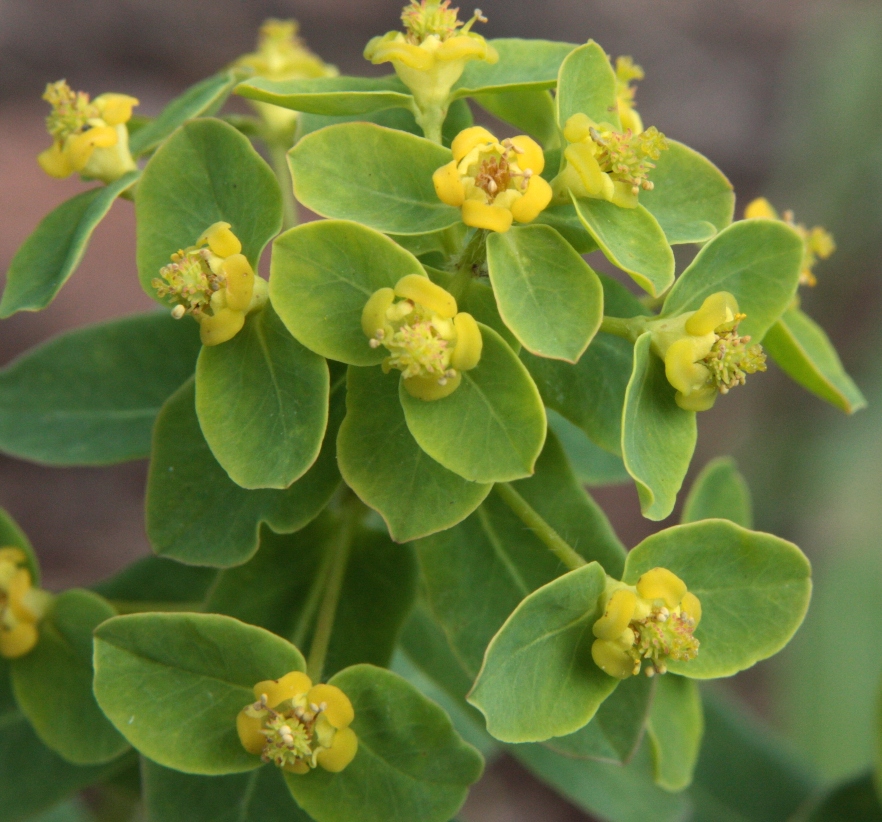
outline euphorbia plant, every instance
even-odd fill
[[[661,818],[683,818],[702,733],[699,680],[730,676],[781,650],[798,628],[810,600],[810,565],[795,545],[751,528],[747,493],[731,462],[713,463],[692,488],[682,524],[659,531],[628,552],[575,475],[567,452],[602,454],[609,481],[632,477],[646,518],[670,516],[696,445],[696,414],[766,366],[766,352],[807,389],[851,412],[864,403],[823,333],[799,308],[797,289],[833,242],[758,201],[733,223],[734,195],[726,177],[701,154],[641,123],[631,83],[643,73],[629,58],[610,59],[600,46],[517,39],[485,40],[446,3],[424,0],[403,10],[404,30],[370,40],[364,56],[397,72],[377,79],[340,76],[298,41],[294,23],[267,22],[257,51],[187,91],[153,120],[131,118],[134,97],[71,91],[62,80],[47,87],[52,147],[39,156],[47,173],[103,180],[49,214],[12,260],[0,315],[45,308],[74,271],[93,229],[118,197],[135,201],[138,277],[158,310],[68,333],[27,354],[0,374],[0,447],[14,455],[56,465],[101,465],[150,456],[145,523],[155,554],[90,590],[44,593],[28,540],[8,518],[0,524],[0,650],[9,723],[0,725],[0,749],[26,760],[4,784],[15,820],[141,762],[140,796],[152,820],[213,820],[218,796],[243,808],[242,819],[286,818],[322,822],[449,822],[482,772],[482,757],[504,746],[568,796],[596,782],[586,806],[608,819],[621,817],[598,760],[621,770]],[[583,256],[598,250],[645,293],[594,271]],[[231,91],[254,101],[257,117],[219,115]],[[690,265],[676,273],[673,245],[699,246]],[[494,132],[472,122],[474,104],[502,120]],[[254,273],[269,242],[269,281]],[[295,226],[299,204],[323,218]]]

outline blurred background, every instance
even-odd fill
[[[612,55],[629,54],[647,70],[636,97],[644,122],[704,153],[731,178],[738,196],[737,214],[760,193],[807,225],[825,225],[835,236],[839,251],[816,268],[818,286],[803,293],[803,307],[827,329],[848,369],[870,401],[870,408],[850,419],[806,393],[773,366],[701,416],[699,448],[686,486],[710,457],[734,454],[754,493],[757,527],[791,539],[807,552],[815,566],[815,596],[805,625],[787,651],[728,683],[791,743],[808,766],[829,782],[859,772],[870,764],[882,657],[882,410],[882,329],[882,82],[882,5],[874,0],[530,0],[484,0],[485,37],[526,36],[582,42],[593,37]],[[398,27],[399,0],[0,0],[0,273],[44,214],[84,186],[75,180],[55,181],[42,174],[34,158],[49,142],[42,123],[48,108],[40,99],[45,83],[65,77],[74,89],[127,92],[141,98],[140,114],[152,115],[181,90],[253,48],[257,28],[265,17],[296,17],[311,48],[346,73],[382,73],[360,57],[368,38]],[[142,499],[147,465],[136,463],[104,469],[49,469],[0,457],[0,500],[29,534],[42,559],[49,588],[91,583],[150,550],[143,530]],[[61,330],[152,307],[138,285],[134,263],[134,221],[131,203],[120,201],[98,229],[79,271],[48,310],[0,322],[0,365]],[[494,765],[473,792],[462,818],[476,822],[573,822],[590,818],[553,795],[508,759]],[[629,546],[663,525],[641,519],[633,486],[599,489],[596,495]]]

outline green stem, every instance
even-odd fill
[[[328,549],[331,554],[330,567],[327,574],[327,578],[307,661],[307,673],[315,683],[321,680],[338,606],[340,595],[349,557],[356,519],[354,505],[343,512],[339,531]]]
[[[303,648],[309,631],[314,624],[315,618],[325,587],[330,569],[335,555],[332,550],[327,550],[322,558],[297,622],[294,632],[291,637],[291,642],[298,648]]]
[[[645,329],[645,322],[646,318],[640,317],[636,317],[628,319],[604,316],[599,331],[623,338],[635,343],[637,339]]]
[[[508,483],[497,483],[494,487],[495,491],[519,519],[533,531],[536,535],[568,569],[574,570],[587,564],[585,559],[576,552],[534,508]]]
[[[459,302],[465,297],[477,271],[486,264],[486,248],[487,230],[477,229],[462,252],[456,265],[454,275],[447,290]]]
[[[288,145],[277,140],[271,140],[267,142],[272,167],[278,180],[281,189],[283,202],[283,230],[296,226],[299,221],[296,202],[293,191],[293,183],[287,161],[287,155]]]

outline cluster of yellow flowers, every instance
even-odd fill
[[[0,547],[0,656],[11,659],[23,656],[32,650],[38,640],[38,626],[51,601],[51,594],[41,589],[33,587],[33,580],[27,566],[27,558],[24,551],[16,546]]]
[[[357,754],[358,738],[350,727],[355,715],[350,699],[336,686],[325,684],[314,685],[306,674],[295,670],[278,680],[261,681],[254,686],[256,702],[242,709],[237,718],[237,728],[241,743],[247,751],[291,773],[304,774],[317,766],[334,773],[344,770]]]

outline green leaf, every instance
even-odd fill
[[[404,276],[425,273],[418,260],[409,252],[378,232],[349,221],[327,220],[307,223],[282,233],[274,242],[271,267],[270,294],[273,306],[293,336],[308,348],[325,357],[353,365],[376,365],[389,353],[383,348],[371,348],[361,326],[361,316],[365,305],[374,292],[383,287],[392,287]]]
[[[11,662],[13,688],[18,704],[43,742],[72,763],[82,765],[102,764],[117,758],[128,748],[127,743],[107,720],[97,705],[92,690],[92,632],[99,624],[116,615],[114,609],[102,598],[91,592],[80,589],[70,589],[56,597],[47,616],[40,625],[38,643],[29,654]]]
[[[666,298],[662,316],[674,316],[700,308],[705,298],[719,291],[728,291],[736,297],[740,311],[748,315],[739,326],[739,332],[761,341],[770,327],[778,320],[790,304],[797,288],[803,253],[803,243],[795,231],[782,222],[762,219],[738,221],[722,231],[701,249],[693,261],[678,279]]]
[[[555,120],[555,105],[550,93],[544,90],[524,90],[522,91],[503,92],[475,95],[475,102],[491,114],[500,119],[515,126],[518,130],[533,137],[543,145],[547,145],[557,138],[557,130]]]
[[[552,227],[539,225],[518,227],[504,233],[492,233],[487,240],[487,261],[490,278],[502,318],[525,348],[535,355],[574,363],[578,361],[599,329],[603,314],[603,291],[599,278],[580,256]]]
[[[577,215],[574,207],[570,204],[548,206],[534,221],[533,225],[547,225],[553,228],[581,255],[598,250],[598,246],[593,237],[586,229]]]
[[[42,743],[25,717],[17,708],[13,699],[9,682],[9,672],[5,661],[0,660],[0,795],[4,799],[0,804],[0,822],[19,822],[51,807],[68,795],[93,783],[111,776],[128,766],[134,758],[124,757],[114,762],[101,765],[79,766],[66,761]]]
[[[676,792],[684,789],[691,784],[699,754],[704,727],[704,719],[700,694],[697,686],[693,681],[672,674],[658,677],[647,730],[655,765],[655,780],[663,789]]]
[[[693,484],[684,505],[681,521],[685,523],[706,519],[717,518],[727,519],[745,528],[753,528],[752,502],[749,487],[731,457],[721,457],[710,461],[702,470]]]
[[[135,132],[130,139],[130,148],[134,156],[142,155],[154,149],[180,126],[190,119],[215,114],[222,106],[241,76],[236,70],[224,70],[193,85],[169,103],[157,117]]]
[[[451,161],[451,151],[424,138],[369,123],[346,123],[325,128],[302,138],[288,154],[296,198],[306,207],[325,217],[351,219],[383,232],[402,234],[421,234],[446,228],[461,222],[460,210],[441,202],[436,195],[432,178],[434,171]]]
[[[292,535],[276,535],[266,528],[262,529],[260,550],[248,563],[221,573],[205,604],[205,610],[226,614],[290,638],[298,646],[304,644],[314,626],[319,597],[327,581],[327,556],[330,542],[336,538],[335,521],[324,514],[304,529]],[[354,534],[325,665],[326,676],[350,665],[364,662],[384,666],[389,664],[401,626],[411,607],[416,593],[417,567],[413,547],[394,544],[386,534],[359,527]]]
[[[282,221],[282,198],[275,175],[255,150],[248,139],[231,126],[217,119],[201,119],[184,124],[156,151],[144,170],[136,195],[137,243],[137,264],[142,287],[149,296],[157,298],[151,282],[176,250],[192,246],[205,230],[217,221],[227,221],[242,244],[242,252],[255,269],[262,250],[273,235],[279,231]]]
[[[0,449],[11,455],[51,465],[105,465],[148,456],[152,429],[158,411],[167,398],[192,375],[200,343],[193,321],[176,321],[164,312],[150,312],[81,328],[61,335],[31,350],[0,372]]]
[[[269,632],[225,616],[206,614],[144,614],[117,617],[104,623],[95,631],[95,696],[108,718],[137,750],[159,764],[185,772],[210,775],[244,772],[260,766],[262,760],[244,750],[236,732],[236,718],[241,708],[254,701],[253,686],[259,681],[279,678],[290,671],[305,670],[304,658],[294,646]]]
[[[282,80],[273,80],[261,77],[255,77],[240,83],[235,89],[235,93],[247,98],[298,111],[324,115],[359,115],[396,107],[411,109],[414,105],[413,98],[404,84],[394,74],[385,77],[371,78],[345,76]]]
[[[695,807],[694,822],[780,822],[791,817],[810,795],[815,785],[805,766],[761,723],[732,701],[708,689],[703,691],[705,715],[705,733],[694,781],[688,793]]]
[[[731,223],[734,213],[735,197],[732,185],[722,172],[704,156],[681,143],[668,139],[668,150],[662,151],[650,175],[654,188],[640,193],[640,202],[656,219],[663,229],[669,244],[700,243],[708,240]]]
[[[44,218],[15,254],[6,273],[6,285],[0,305],[0,318],[6,318],[21,310],[40,311],[49,305],[80,263],[94,230],[108,212],[118,196],[133,186],[138,179],[140,172],[132,171],[111,184],[90,189],[62,203]]]
[[[531,475],[545,439],[546,421],[541,398],[525,367],[500,336],[487,326],[479,324],[483,340],[481,360],[475,369],[463,372],[461,385],[450,395],[440,400],[428,402],[413,397],[400,385],[399,394],[408,428],[422,449],[445,467],[467,479],[476,482],[508,481]]]
[[[318,769],[305,776],[285,774],[287,783],[298,804],[317,822],[390,822],[447,822],[459,809],[466,797],[468,786],[478,779],[482,770],[482,757],[458,737],[445,713],[399,676],[372,666],[358,665],[340,672],[330,681],[350,697],[356,716],[351,726],[359,740],[358,753],[350,765],[340,773],[334,774]]]
[[[92,590],[109,600],[114,608],[121,613],[139,612],[150,609],[155,610],[174,610],[173,606],[190,606],[188,610],[200,610],[206,595],[217,579],[218,571],[212,568],[185,565],[163,557],[148,555],[135,561],[118,573],[92,586]]]
[[[293,532],[305,526],[324,508],[340,483],[335,456],[336,433],[343,414],[343,392],[339,387],[332,394],[330,417],[321,453],[311,469],[298,481],[285,490],[264,489],[248,491],[235,484],[214,458],[201,432],[195,409],[195,390],[191,380],[170,398],[157,419],[146,497],[146,521],[148,537],[155,552],[191,564],[228,567],[245,563],[257,550],[259,524],[264,521],[277,532]]]
[[[651,350],[651,335],[646,333],[639,338],[634,347],[634,363],[631,378],[626,392],[622,426],[622,449],[625,466],[635,482],[643,515],[651,520],[662,520],[671,513],[694,451],[697,435],[695,413],[681,409],[675,402],[673,388],[666,379],[663,362]]]
[[[559,439],[576,478],[580,484],[594,487],[626,483],[630,481],[630,477],[621,458],[600,448],[579,428],[551,409],[546,409],[549,427]]]
[[[610,123],[617,132],[621,130],[616,94],[616,76],[608,56],[596,42],[589,40],[586,44],[578,47],[569,54],[560,66],[556,99],[558,124],[562,130],[570,117],[578,113],[585,114],[596,123]]]
[[[145,759],[143,769],[145,801],[149,818],[158,822],[230,822],[313,822],[294,802],[279,769],[273,766],[262,767],[248,773],[219,776],[204,776],[181,773]]]
[[[536,39],[502,38],[487,41],[498,52],[499,60],[493,64],[477,60],[467,63],[465,69],[452,94],[452,98],[494,93],[505,93],[519,91],[539,91],[554,88],[556,84],[559,68],[564,59],[576,46],[572,44]]]
[[[341,426],[337,444],[339,468],[344,479],[363,501],[381,514],[393,539],[404,542],[451,527],[473,512],[488,494],[492,486],[468,481],[437,463],[420,448],[407,427],[398,392],[398,373],[386,375],[378,367],[362,368],[350,367],[347,380],[347,415]]]
[[[598,818],[612,822],[682,822],[690,817],[690,806],[687,797],[668,793],[653,784],[650,757],[646,745],[641,746],[633,760],[626,766],[576,759],[556,753],[545,745],[533,744],[514,747],[511,751],[526,767],[558,793],[580,808]]]
[[[732,675],[778,652],[791,638],[804,618],[811,592],[811,569],[807,559],[794,544],[769,534],[747,530],[726,520],[706,520],[672,527],[646,538],[628,554],[623,581],[634,585],[642,574],[655,567],[667,568],[682,579],[702,604],[702,618],[694,634],[701,644],[697,658],[687,662],[672,661],[667,665],[670,671],[692,678],[707,679]]]
[[[290,334],[271,306],[267,305],[264,309],[247,317],[244,329],[223,345],[202,347],[196,370],[196,409],[202,431],[216,459],[238,485],[250,489],[269,488],[284,489],[303,476],[318,456],[328,419],[329,372],[325,360],[302,345]]]
[[[616,687],[618,680],[603,673],[592,660],[590,647],[594,639],[591,626],[601,615],[600,599],[605,587],[606,575],[599,564],[592,562],[553,581],[533,592],[518,605],[488,646],[481,669],[468,700],[486,716],[488,730],[495,738],[512,743],[540,741],[573,733],[590,721],[603,701]]]
[[[613,692],[601,704],[594,718],[586,725],[570,735],[549,740],[544,744],[550,749],[569,757],[594,760],[622,765],[630,762],[640,746],[655,691],[655,683],[647,677],[629,677],[618,684]]]
[[[32,546],[28,538],[8,512],[0,507],[0,547],[18,547],[25,553],[29,570],[31,574],[32,581],[35,586],[39,585],[41,577],[40,566]]]
[[[848,414],[866,407],[867,402],[860,390],[846,372],[835,349],[824,330],[806,314],[795,306],[786,310],[777,322],[772,325],[763,338],[762,342],[768,353],[789,376],[808,390]]]
[[[627,273],[642,288],[653,297],[664,293],[674,281],[675,265],[674,256],[664,232],[655,217],[642,204],[634,208],[622,208],[604,200],[583,198],[579,199],[573,198],[576,213],[603,253],[610,262]]]
[[[874,788],[872,773],[867,773],[850,779],[833,787],[804,815],[799,815],[800,822],[882,822],[882,804]]]

